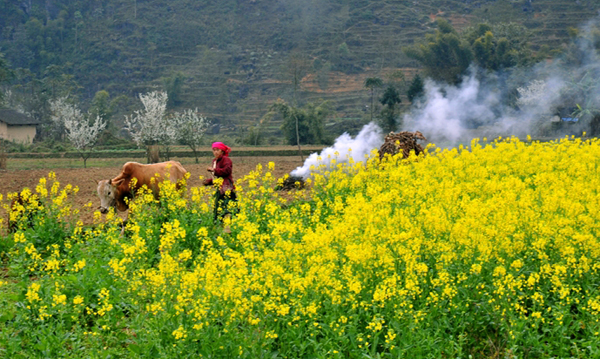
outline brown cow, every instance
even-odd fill
[[[120,211],[125,211],[129,208],[124,198],[132,198],[135,191],[145,185],[158,197],[159,191],[158,183],[168,178],[165,174],[169,174],[168,179],[172,182],[178,182],[185,177],[186,171],[180,163],[176,161],[169,161],[155,164],[142,164],[134,162],[128,162],[123,165],[121,172],[118,176],[112,179],[98,181],[97,191],[101,201],[100,209],[101,213],[107,213],[110,207],[115,207]],[[138,179],[133,187],[131,183],[133,178]]]

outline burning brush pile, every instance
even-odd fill
[[[379,150],[379,156],[381,160],[386,154],[395,155],[402,152],[403,158],[408,158],[412,150],[417,156],[425,150],[417,141],[419,140],[428,141],[420,131],[412,132],[406,131],[397,133],[391,132],[386,136],[383,144]],[[275,188],[277,190],[289,191],[295,189],[300,189],[304,188],[306,184],[304,178],[300,176],[290,174],[280,181]],[[375,141],[360,141],[362,145],[358,147],[371,149],[381,142],[378,134]],[[335,144],[333,148],[327,148],[327,150],[345,152],[345,146],[340,146],[336,147]],[[305,163],[304,167],[307,167],[310,162],[311,156]],[[323,151],[320,156],[327,157],[326,151]],[[346,142],[346,147],[350,147]]]
[[[281,190],[288,191],[294,189],[300,189],[304,188],[305,184],[305,180],[301,177],[295,176],[290,175],[283,180],[283,182],[276,187],[276,190]]]
[[[390,132],[385,138],[384,144],[379,148],[379,156],[381,160],[388,153],[393,156],[401,151],[403,155],[403,158],[408,158],[412,150],[417,155],[424,151],[423,147],[417,143],[417,140],[422,140],[426,141],[426,139],[421,132],[418,131],[414,132],[404,131],[398,133]]]

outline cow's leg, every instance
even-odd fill
[[[124,236],[124,232],[127,225],[128,221],[129,210],[127,210],[127,214],[125,218],[122,222],[121,225],[122,229],[121,232],[121,236]]]
[[[123,221],[125,222],[122,222],[121,227],[122,227],[121,232],[121,236],[125,235],[124,234],[125,229],[127,221]]]

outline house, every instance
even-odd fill
[[[0,108],[0,138],[5,140],[28,144],[31,144],[36,134],[36,127],[40,122],[14,110],[10,109],[4,109]]]

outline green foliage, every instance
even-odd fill
[[[406,86],[406,78],[403,71],[401,70],[395,70],[387,76],[387,79],[389,83],[393,85],[398,89],[403,87]]]
[[[427,34],[423,42],[405,49],[406,54],[410,57],[419,61],[424,67],[427,75],[438,81],[442,81],[453,84],[460,83],[472,61],[481,69],[489,71],[496,71],[513,67],[519,65],[526,65],[538,60],[532,53],[527,42],[530,32],[522,26],[514,24],[499,24],[494,26],[484,23],[468,28],[460,34],[446,20],[438,20],[436,23],[438,27],[433,34]]]
[[[414,101],[423,95],[424,91],[424,84],[422,79],[420,75],[416,74],[411,83],[407,92],[408,101],[412,103]]]
[[[8,63],[1,52],[0,55],[0,84],[1,86],[4,82],[8,82],[12,77],[13,73],[8,64]],[[0,106],[4,105],[3,104],[3,100],[4,94],[1,90],[0,93]]]
[[[76,97],[80,87],[74,79],[73,75],[66,73],[68,70],[67,66],[49,65],[42,71],[41,80],[44,84],[45,89],[49,92],[49,98],[54,99],[61,97]]]
[[[336,50],[332,52],[331,60],[332,62],[332,70],[337,71],[343,72],[347,74],[354,74],[363,71],[356,56],[350,49],[345,41],[337,46]]]
[[[112,116],[114,111],[114,102],[111,101],[109,93],[105,90],[100,90],[95,94],[88,112],[91,119],[98,117],[103,119],[106,124],[106,129],[99,135],[98,143],[103,144],[108,144],[118,142],[120,141],[115,137],[119,130],[116,125],[112,120]]]
[[[105,121],[109,122],[111,118],[113,110],[111,107],[110,96],[108,92],[104,90],[96,92],[89,110],[89,114],[94,118],[97,116],[101,117]]]
[[[436,20],[437,28],[433,34],[427,34],[423,42],[417,45],[405,48],[406,55],[417,60],[424,66],[425,70],[429,76],[436,80],[456,84],[460,82],[463,75],[471,63],[473,56],[468,43],[463,39],[459,35],[446,20]]]
[[[397,114],[398,106],[401,102],[400,96],[397,90],[393,85],[389,85],[382,96],[379,100],[381,104],[385,106],[381,112],[381,126],[385,133],[386,132],[396,131],[400,124],[398,123]]]
[[[383,85],[383,80],[380,78],[374,77],[370,77],[372,78],[367,78],[365,81],[365,87],[373,91],[374,88],[382,87]]]
[[[382,105],[389,107],[393,107],[401,102],[401,100],[399,96],[399,94],[395,87],[391,85],[389,85],[382,96],[379,100]]]
[[[168,108],[173,108],[179,106],[182,102],[181,96],[182,94],[182,87],[184,83],[185,78],[183,73],[179,72],[170,77],[163,79],[163,83],[167,93],[168,97],[167,104]]]
[[[371,113],[370,121],[373,121],[374,101],[374,92],[375,88],[379,88],[383,86],[383,80],[380,78],[374,77],[370,77],[365,80],[365,87],[369,89],[370,91],[371,102],[370,109],[370,115]]]
[[[330,105],[327,100],[319,104],[308,103],[302,108],[291,106],[283,101],[279,101],[270,106],[270,110],[274,112],[278,112],[283,118],[282,130],[287,144],[294,145],[299,144],[328,144],[329,140],[325,134],[324,127],[325,118],[330,114]]]
[[[260,127],[253,127],[248,130],[246,134],[242,139],[242,144],[252,146],[263,145],[265,141],[264,136],[260,131]]]
[[[7,61],[2,53],[0,53],[0,84],[1,84],[8,81],[13,77],[13,73]]]
[[[461,35],[466,39],[471,46],[475,62],[480,68],[493,71],[509,68],[515,66],[524,66],[529,65],[540,60],[540,56],[535,56],[532,52],[529,42],[531,38],[531,31],[525,27],[521,25],[513,23],[501,23],[492,25],[487,23],[481,23],[465,29]]]

